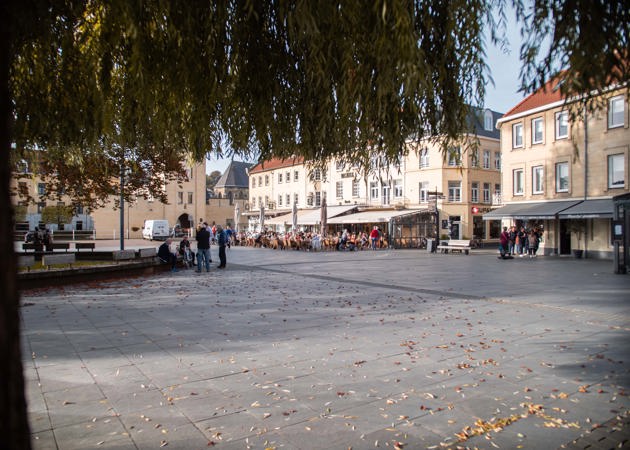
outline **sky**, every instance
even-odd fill
[[[485,107],[503,114],[518,104],[524,98],[523,94],[518,92],[520,75],[521,63],[519,59],[519,51],[522,39],[515,18],[515,14],[512,10],[508,12],[507,36],[509,44],[506,48],[502,49],[494,45],[488,40],[486,52],[490,75],[494,82],[494,86],[489,83],[486,87]],[[223,173],[230,163],[230,159],[218,159],[214,156],[207,160],[206,169],[207,174],[217,169]]]

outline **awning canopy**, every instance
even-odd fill
[[[564,210],[558,214],[558,217],[562,219],[575,219],[598,218],[613,218],[613,203],[612,199],[590,199],[581,202],[569,208]]]
[[[312,209],[306,209],[298,210],[298,219],[297,221],[298,225],[315,225],[320,223],[321,217],[321,208],[316,208]],[[356,208],[356,205],[342,205],[340,206],[327,206],[327,216],[329,221],[332,218]],[[293,212],[265,220],[265,223],[269,225],[286,225],[291,226],[293,222]]]
[[[494,210],[482,216],[484,220],[499,220],[503,218],[507,218],[527,220],[534,219],[553,219],[561,212],[581,202],[580,200],[573,200],[569,201],[555,201],[528,203],[514,203]]]
[[[422,209],[420,210],[376,210],[366,211],[333,218],[328,221],[329,224],[348,224],[371,223],[386,223],[395,218],[407,215],[430,212],[426,209]]]

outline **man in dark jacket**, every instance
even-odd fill
[[[217,240],[219,248],[219,255],[220,263],[217,267],[222,269],[226,267],[226,251],[227,235],[220,225],[217,225]]]
[[[175,254],[170,251],[170,246],[173,241],[169,238],[162,244],[161,244],[158,250],[158,256],[161,262],[165,264],[171,264],[171,271],[176,272],[178,271],[176,267],[177,257]]]
[[[205,226],[202,225],[198,228],[196,236],[197,244],[197,271],[199,274],[202,270],[202,263],[208,273],[210,270],[210,235]]]

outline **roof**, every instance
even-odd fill
[[[215,188],[235,187],[244,188],[248,188],[249,184],[248,174],[247,172],[249,168],[253,166],[253,164],[239,161],[232,161],[228,167],[217,182]]]
[[[502,117],[502,121],[505,121],[509,117],[514,116],[536,109],[563,101],[564,98],[559,87],[561,80],[560,76],[557,76],[548,81],[547,83],[530,95],[526,97]]]
[[[498,112],[488,109],[472,108],[469,117],[470,124],[474,130],[476,136],[492,138],[499,140],[500,138],[500,131],[495,126],[497,122],[503,115],[503,113]],[[485,114],[489,111],[492,115],[492,127],[490,131],[484,128],[485,119]]]
[[[256,173],[271,170],[282,168],[290,167],[302,164],[304,160],[302,157],[293,157],[288,159],[273,158],[269,160],[260,162],[250,169],[248,173]]]

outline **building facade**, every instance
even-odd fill
[[[249,171],[250,202],[249,207],[252,229],[258,229],[260,207],[264,208],[265,217],[269,219],[289,213],[296,202],[298,209],[319,208],[324,197],[329,208],[345,212],[374,210],[391,211],[380,215],[388,220],[404,210],[434,214],[432,236],[450,236],[455,239],[497,239],[499,232],[497,223],[483,221],[481,216],[501,199],[501,159],[499,133],[495,125],[501,114],[488,110],[475,110],[471,117],[474,133],[463,136],[457,146],[452,147],[445,158],[439,143],[426,141],[408,143],[408,153],[400,158],[400,164],[389,164],[375,153],[372,157],[369,170],[365,173],[357,166],[349,166],[333,159],[321,170],[308,169],[301,158],[282,160],[271,160],[258,164]],[[334,220],[333,223],[350,223],[352,217],[348,216],[347,220]],[[271,220],[271,224],[287,222]],[[419,233],[426,234],[426,226]]]
[[[627,87],[612,87],[600,99],[605,108],[593,112],[586,110],[580,99],[564,100],[558,88],[558,79],[553,79],[540,89],[523,100],[497,122],[500,130],[503,167],[502,181],[504,206],[486,215],[486,219],[501,219],[504,226],[511,225],[537,227],[543,231],[542,251],[546,254],[569,255],[576,249],[590,258],[612,258],[611,220],[613,216],[612,198],[629,192],[628,178],[630,135],[628,116]]]

